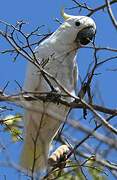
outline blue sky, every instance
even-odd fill
[[[9,23],[13,24],[18,20],[24,20],[28,22],[26,30],[30,31],[37,26],[42,25],[46,25],[46,31],[53,31],[57,28],[59,24],[54,21],[55,17],[63,21],[60,15],[60,11],[62,7],[69,8],[75,5],[69,0],[48,1],[44,0],[42,1],[36,0],[22,0],[18,1],[14,0],[10,1],[5,0],[1,0],[0,19],[8,22]],[[14,81],[16,80],[22,85],[23,83],[26,65],[26,61],[22,57],[18,58],[15,64],[12,60],[12,56],[8,55],[0,55],[0,88],[4,87],[7,82],[10,81],[10,83],[6,91],[9,93],[14,91],[15,92],[19,89]],[[106,105],[110,107],[116,107],[116,98],[117,87],[115,83],[117,76],[114,72],[107,71],[107,69],[117,67],[117,58],[111,62],[109,62],[105,65],[98,69],[97,72],[101,73],[101,75],[97,76],[93,82],[95,87],[98,86],[101,92],[101,94]],[[96,42],[98,46],[102,47],[106,46],[107,47],[111,47],[115,48],[116,46],[117,39],[115,30],[111,24],[109,17],[103,12],[97,12],[93,17],[96,22],[97,26],[97,33]],[[80,74],[83,78],[85,74],[89,64],[92,59],[92,54],[91,50],[85,49],[81,49],[78,54],[78,61]],[[6,169],[5,171],[0,172],[0,174],[7,174],[7,179],[11,180],[15,177],[16,180],[17,175],[11,175],[11,170],[6,173]],[[94,7],[105,2],[102,0],[98,1],[98,0],[93,1],[89,0],[88,3],[93,7]],[[99,54],[99,58],[102,59],[110,56],[111,55],[116,55],[113,53],[105,52]],[[0,39],[0,50],[10,47],[4,41]],[[72,10],[65,10],[69,13],[78,15],[79,13],[77,9]],[[16,149],[11,148],[11,151],[17,160]],[[76,115],[79,116],[75,110],[75,118],[77,118]],[[86,15],[86,12],[83,12],[82,15]],[[99,102],[97,96],[96,102]],[[20,148],[19,144],[16,148]],[[0,180],[4,177],[0,178]],[[116,37],[116,42],[115,40]]]

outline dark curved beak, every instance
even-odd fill
[[[91,42],[93,38],[94,38],[96,33],[96,29],[93,27],[87,27],[83,29],[78,33],[75,41],[78,42],[80,42],[81,45],[86,45]]]

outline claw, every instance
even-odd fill
[[[66,145],[62,145],[56,149],[57,150],[53,152],[51,156],[50,156],[48,160],[48,164],[51,166],[58,165],[56,164],[61,163],[65,161],[68,153],[70,150],[68,146]]]

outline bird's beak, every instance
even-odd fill
[[[80,33],[77,34],[76,41],[75,39],[76,43],[80,43],[82,45],[86,45],[91,42],[91,41],[94,37],[96,33],[96,29],[93,27],[87,27],[85,28],[78,32]]]

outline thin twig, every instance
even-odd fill
[[[107,8],[108,13],[110,17],[114,27],[115,27],[116,31],[117,29],[117,22],[115,18],[111,8],[111,4],[109,0],[105,0]],[[117,1],[116,0],[116,2],[117,2]]]

